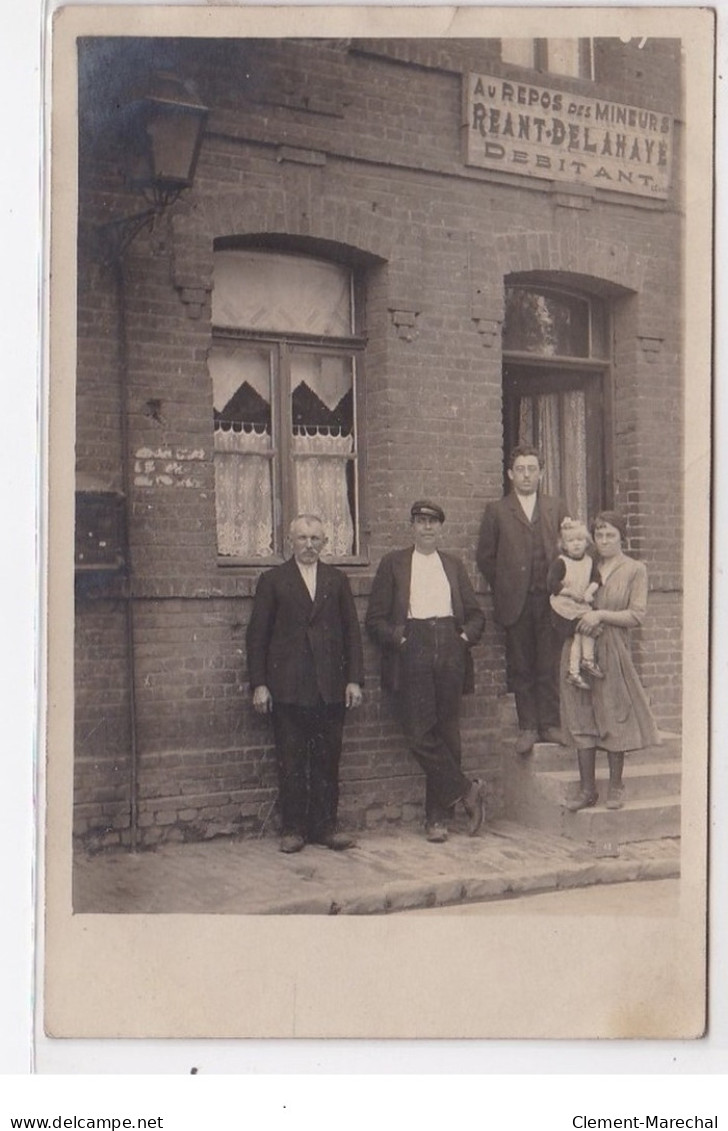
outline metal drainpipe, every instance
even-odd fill
[[[130,529],[133,481],[129,444],[128,338],[126,295],[124,273],[123,252],[120,248],[113,257],[113,269],[116,288],[117,310],[118,367],[120,382],[120,432],[123,487],[126,501],[124,531],[124,549],[127,566],[127,588],[125,609],[127,657],[129,685],[129,727],[130,749],[129,784],[129,804],[130,852],[136,851],[138,846],[138,826],[139,808],[138,797],[139,775],[138,762],[139,750],[137,723],[135,635],[134,612],[134,581],[130,537]]]

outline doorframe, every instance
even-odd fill
[[[601,481],[598,485],[587,473],[587,499],[601,498],[603,510],[614,506],[614,437],[613,433],[614,405],[613,371],[609,362],[580,358],[538,355],[519,351],[504,351],[502,357],[502,405],[504,448],[503,459],[504,491],[511,487],[507,477],[507,467],[509,452],[508,433],[513,434],[514,430],[507,417],[509,370],[517,369],[528,381],[542,381],[539,393],[563,392],[563,376],[571,372],[586,382],[591,378],[600,382],[601,404],[598,408],[588,393],[585,400],[587,435],[589,431],[590,418],[599,417],[599,429],[601,436]]]

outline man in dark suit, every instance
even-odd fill
[[[343,572],[318,560],[327,540],[320,517],[300,514],[292,523],[288,534],[294,556],[260,576],[247,635],[248,664],[254,709],[261,714],[272,713],[279,778],[279,800],[282,822],[280,849],[288,853],[300,851],[307,841],[339,850],[353,846],[353,839],[336,829],[338,798],[338,773],[346,708],[357,708],[362,701],[363,661],[360,629],[348,580]]]
[[[484,820],[484,791],[481,783],[469,780],[461,771],[460,710],[462,693],[473,690],[473,667],[470,649],[482,635],[485,619],[465,569],[459,558],[437,551],[445,515],[440,505],[423,499],[410,508],[415,546],[387,554],[381,561],[374,580],[366,618],[367,631],[382,648],[382,685],[397,695],[405,734],[412,753],[426,774],[426,834],[429,841],[442,843],[448,838],[447,818],[455,803],[462,801],[469,817],[469,833],[474,836]]]
[[[515,694],[519,728],[516,750],[521,755],[529,754],[539,737],[546,741],[561,742],[558,682],[558,646],[551,620],[546,578],[549,566],[556,555],[559,527],[567,512],[563,500],[544,495],[538,490],[544,470],[538,449],[522,444],[511,453],[508,475],[513,488],[503,499],[487,504],[482,521],[476,557],[478,565],[493,593],[495,620],[505,628],[509,684]]]

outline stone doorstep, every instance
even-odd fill
[[[511,819],[574,842],[592,843],[612,841],[621,844],[680,837],[681,811],[679,797],[672,795],[635,799],[628,796],[622,809],[616,810],[607,809],[601,800],[593,807],[574,813],[569,812],[562,806],[567,794],[563,786],[560,790],[534,789],[531,796],[511,805]]]
[[[680,836],[681,810],[679,799],[671,797],[662,797],[636,801],[627,801],[621,810],[610,810],[601,805],[572,814],[567,814],[563,827],[564,835],[580,840],[585,839],[591,842],[616,840],[617,842],[640,841]]]
[[[531,755],[524,756],[512,755],[513,759],[517,759],[522,766],[538,771],[557,770],[567,770],[571,768],[576,774],[576,756],[573,749],[552,743],[538,742],[534,746]],[[682,750],[680,739],[673,736],[663,736],[663,745],[651,747],[629,753],[626,758],[626,769],[631,766],[660,764],[680,768]],[[603,760],[606,764],[606,754],[600,752],[597,756],[598,765]]]
[[[530,756],[520,758],[514,755],[506,783],[507,811],[513,819],[576,842],[611,845],[680,836],[681,741],[679,736],[663,733],[661,745],[630,753],[625,762],[625,804],[621,810],[608,810],[605,806],[607,783],[607,758],[603,753],[597,756],[597,785],[601,796],[597,806],[572,814],[563,808],[563,802],[578,791],[578,771],[574,752],[554,744],[537,742]]]
[[[664,763],[647,763],[625,766],[625,803],[659,797],[673,800],[680,799],[681,775],[679,766],[671,762]],[[570,770],[546,770],[538,773],[537,784],[555,798],[573,797],[579,788],[578,776],[575,767]],[[597,772],[597,787],[601,796],[605,797],[608,786],[608,776],[605,768],[603,773]]]

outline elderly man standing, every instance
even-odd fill
[[[567,513],[563,500],[542,494],[539,487],[543,474],[542,460],[536,447],[522,445],[512,450],[508,475],[513,488],[505,497],[486,506],[481,526],[476,560],[493,593],[495,620],[505,628],[507,665],[510,685],[515,694],[519,731],[515,751],[521,755],[528,755],[538,739],[561,743],[558,679],[558,644],[552,624],[547,586],[547,571],[556,554],[560,526]]]
[[[438,504],[422,499],[410,507],[414,546],[388,553],[380,563],[373,585],[366,618],[367,631],[382,648],[382,684],[398,697],[404,731],[412,753],[426,774],[425,814],[427,839],[437,844],[448,840],[447,816],[457,802],[461,800],[469,817],[469,834],[476,834],[484,818],[484,790],[481,782],[469,780],[461,770],[460,708],[462,692],[473,691],[473,669],[470,649],[483,633],[485,619],[462,561],[438,550],[445,514]]]
[[[327,541],[320,517],[303,514],[293,520],[288,533],[294,556],[260,576],[247,635],[248,664],[254,709],[261,714],[272,713],[279,781],[279,800],[282,822],[280,849],[287,853],[299,852],[308,841],[339,850],[353,847],[352,838],[337,830],[338,774],[346,709],[358,707],[362,701],[363,661],[360,629],[348,580],[344,572],[318,560]]]

